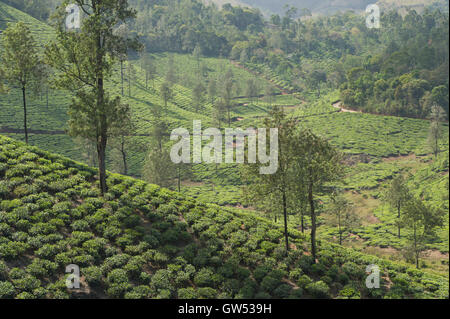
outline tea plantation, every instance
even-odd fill
[[[108,177],[109,190],[104,198],[99,197],[95,170],[84,165],[8,138],[0,136],[0,298],[215,298],[448,298],[448,279],[375,257],[323,241],[319,244],[319,263],[313,264],[308,252],[308,237],[293,229],[289,230],[292,250],[285,256],[282,241],[282,230],[266,219],[198,201],[138,180],[110,173]],[[65,266],[76,263],[81,269],[81,289],[67,289],[65,285]],[[380,289],[365,288],[365,266],[375,264],[381,268],[382,284]]]

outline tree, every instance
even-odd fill
[[[284,229],[286,252],[289,248],[287,222],[289,194],[293,183],[291,169],[295,166],[294,152],[296,139],[294,137],[296,124],[295,120],[286,118],[284,112],[278,107],[274,107],[270,112],[268,117],[263,121],[266,128],[278,128],[278,168],[276,172],[272,174],[260,174],[259,165],[247,163],[243,167],[242,176],[249,186],[245,190],[248,199],[252,201],[267,204],[267,200],[270,199],[272,203],[271,207],[279,207],[282,211],[284,222]]]
[[[192,169],[192,164],[190,163],[185,163],[181,162],[177,164],[175,164],[176,173],[177,177],[177,184],[178,192],[181,192],[181,181],[184,180],[192,178],[193,174]]]
[[[96,143],[88,139],[81,136],[74,136],[73,141],[76,146],[77,151],[81,154],[82,161],[89,166],[93,167],[98,166],[98,159],[96,147]]]
[[[193,90],[193,101],[195,110],[198,111],[199,108],[202,108],[202,104],[204,99],[205,88],[201,82],[198,82],[195,86]]]
[[[167,108],[167,104],[173,97],[173,92],[169,83],[167,82],[163,82],[160,87],[160,94],[164,102],[164,106],[166,110]]]
[[[6,91],[4,87],[3,81],[0,81],[0,94],[5,92]],[[4,73],[2,69],[0,67],[0,79],[4,79]]]
[[[233,84],[232,73],[228,72],[223,83],[222,94],[223,101],[225,102],[225,106],[227,110],[228,124],[229,127],[231,123],[232,98]]]
[[[342,245],[342,241],[343,233],[347,231],[352,227],[359,225],[360,221],[357,214],[355,212],[354,207],[343,195],[339,194],[333,193],[331,197],[330,213],[332,217],[332,224],[337,225],[338,229],[339,237],[339,244]]]
[[[154,81],[156,74],[156,68],[150,56],[146,53],[145,54],[143,58],[143,66],[145,73],[145,84],[146,90],[148,87],[148,81],[151,80],[152,82],[152,88],[154,85]]]
[[[164,116],[162,108],[155,107],[151,109],[152,117],[152,122],[151,120],[152,126],[151,132],[150,134],[152,138],[154,143],[158,146],[159,150],[162,151],[163,145],[167,139],[169,135],[169,128]]]
[[[131,62],[128,62],[127,72],[128,86],[128,94],[130,98],[131,96],[131,90],[132,82],[136,81],[137,77],[136,69],[135,68]]]
[[[121,95],[124,96],[124,63],[127,59],[127,48],[125,47],[121,48],[119,47],[117,52],[119,61],[120,62],[121,84]],[[123,39],[127,39],[129,36],[130,32],[127,25],[125,24],[120,24],[114,31],[115,35]],[[125,43],[122,44],[126,44],[126,41]]]
[[[305,216],[307,213],[308,204],[307,195],[306,189],[304,184],[297,181],[302,179],[301,172],[295,169],[299,168],[295,166],[290,172],[292,180],[290,184],[288,200],[288,205],[292,213],[300,215],[300,229],[303,234],[305,230]]]
[[[174,60],[173,55],[170,55],[168,59],[168,69],[166,75],[166,82],[173,84],[176,82],[176,74]]]
[[[22,96],[24,119],[24,131],[26,144],[28,141],[27,114],[27,90],[37,77],[38,66],[40,62],[36,48],[37,45],[33,37],[29,28],[22,21],[14,24],[8,22],[8,27],[3,31],[1,39],[2,49],[2,53],[1,57],[2,65],[0,66],[1,72],[10,85],[18,86],[22,91]]]
[[[401,236],[401,229],[402,225],[401,214],[402,207],[410,198],[409,190],[406,185],[406,182],[403,176],[399,174],[393,179],[388,188],[385,194],[385,198],[389,204],[392,208],[396,209],[397,213],[397,217],[398,237],[399,239]]]
[[[257,85],[255,79],[251,78],[247,81],[246,92],[246,94],[250,101],[251,102],[253,102],[254,97],[256,97],[258,93],[258,90]]]
[[[75,0],[74,3],[78,5],[84,14],[83,23],[78,33],[66,30],[64,22],[66,14],[65,9],[69,1],[64,1],[57,10],[54,17],[56,34],[56,39],[46,46],[46,59],[49,65],[58,70],[55,83],[59,88],[71,91],[74,96],[69,107],[69,131],[71,135],[85,137],[95,142],[98,156],[99,181],[100,191],[103,196],[107,191],[106,178],[106,149],[108,138],[112,132],[114,127],[120,126],[123,121],[125,107],[121,102],[119,96],[111,96],[105,87],[105,83],[112,75],[113,67],[118,58],[130,48],[139,49],[138,42],[134,39],[123,38],[114,33],[115,27],[135,17],[136,12],[128,7],[127,0]]]
[[[49,104],[49,98],[50,82],[50,78],[52,74],[52,69],[47,65],[43,63],[41,63],[37,66],[35,86],[34,87],[36,92],[35,93],[40,95],[42,101],[42,92],[45,91],[46,99],[46,107],[48,110]]]
[[[318,91],[318,95],[320,98],[320,87],[321,83],[326,82],[327,77],[325,72],[324,72],[320,70],[313,70],[309,76],[308,79],[310,86]]]
[[[431,120],[428,138],[428,142],[431,149],[436,159],[440,151],[439,146],[439,142],[442,137],[441,124],[439,123],[445,119],[446,115],[443,109],[439,105],[433,104],[431,110]]]
[[[267,84],[265,88],[264,94],[264,98],[267,103],[271,106],[272,106],[274,98],[275,92],[275,90],[273,86],[269,84]]]
[[[216,80],[214,79],[210,79],[209,83],[208,81],[208,86],[207,91],[208,89],[208,95],[211,101],[211,104],[214,104],[214,100],[217,94],[217,87]]]
[[[441,208],[436,208],[426,205],[419,198],[411,198],[406,204],[404,213],[402,217],[403,218],[403,222],[409,229],[411,233],[408,237],[410,244],[408,248],[414,254],[416,267],[419,268],[419,258],[422,251],[426,249],[425,245],[428,239],[435,237],[434,230],[435,228],[443,225],[443,217],[445,214],[445,210]]]
[[[295,137],[295,146],[293,149],[295,153],[294,163],[297,165],[296,169],[298,178],[297,183],[303,183],[305,186],[310,210],[311,226],[311,252],[315,263],[317,254],[316,241],[317,215],[315,204],[315,195],[324,192],[325,184],[339,179],[343,173],[343,167],[341,164],[342,155],[326,140],[313,134],[310,130],[306,129],[300,131]]]
[[[200,60],[202,53],[201,47],[197,44],[194,49],[192,53],[195,58],[197,62],[197,68],[200,76]]]
[[[440,106],[441,106],[444,111],[447,118],[448,118],[449,112],[449,104],[448,89],[445,85],[442,85],[432,88],[431,97],[433,101],[433,102]],[[443,119],[445,120],[445,116]]]
[[[123,121],[121,125],[113,128],[113,132],[112,136],[114,136],[111,141],[112,147],[120,153],[121,173],[128,176],[128,161],[127,159],[128,155],[128,151],[134,147],[136,142],[132,140],[133,136],[136,132],[136,128],[132,122],[132,117],[131,112],[126,112],[126,116],[123,117]]]
[[[221,126],[221,121],[223,117],[223,113],[224,113],[226,109],[226,105],[224,100],[222,98],[218,98],[220,99],[215,100],[213,104],[213,110],[212,114],[213,120],[216,120],[220,129]]]
[[[160,149],[158,145],[152,145],[150,149],[143,167],[142,175],[145,180],[150,183],[156,184],[162,187],[171,187],[176,174],[175,169],[175,164],[171,160],[170,156],[170,152],[165,148]]]

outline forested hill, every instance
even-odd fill
[[[369,0],[322,0],[318,1],[310,0],[283,0],[279,1],[267,0],[241,0],[239,1],[243,6],[248,5],[259,9],[269,16],[272,14],[282,14],[285,6],[293,6],[299,9],[307,9],[308,11],[303,10],[300,14],[332,14],[338,11],[346,11],[350,10],[359,11],[364,11],[367,5],[376,3],[383,9],[401,8],[406,10],[411,9],[421,10],[428,5],[433,5],[442,8],[448,8],[448,0],[381,0],[377,1]],[[210,0],[218,4],[223,4],[229,2],[234,5],[233,1],[219,0]]]
[[[159,187],[131,178],[109,173],[107,181],[110,191],[103,197],[99,196],[96,170],[64,158],[4,137],[0,136],[0,298],[67,298],[71,297],[94,298],[289,298],[378,298],[382,297],[393,298],[448,298],[448,278],[434,275],[322,241],[319,246],[318,263],[314,265],[307,247],[305,235],[290,227],[289,234],[292,250],[286,255],[282,243],[282,227],[276,227],[269,221],[250,213],[234,212],[215,205],[205,204]],[[70,264],[80,265],[82,278],[81,289],[73,291],[66,289],[64,268]],[[365,268],[370,264],[379,265],[381,273],[381,289],[369,289],[364,286]]]

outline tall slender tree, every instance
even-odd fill
[[[441,121],[444,121],[446,117],[446,114],[443,108],[436,104],[433,104],[431,110],[431,114],[430,116],[431,120],[428,138],[428,142],[433,153],[436,159],[440,151],[439,144],[440,140],[442,137]]]
[[[36,49],[37,45],[33,37],[29,28],[21,21],[16,23],[8,23],[8,27],[2,32],[1,42],[2,48],[0,71],[7,81],[9,85],[18,87],[22,92],[22,96],[24,121],[24,131],[26,144],[28,141],[27,112],[27,91],[29,88],[38,77],[38,68],[40,60]]]
[[[426,245],[427,240],[435,237],[434,230],[435,228],[443,225],[443,218],[445,214],[445,210],[440,207],[436,208],[425,204],[418,198],[411,197],[405,205],[405,210],[402,216],[403,222],[410,231],[408,237],[410,245],[406,248],[413,253],[415,261],[416,268],[419,268],[419,260],[421,252],[426,249]]]
[[[207,88],[209,99],[210,97],[211,104],[214,104],[214,99],[216,98],[217,92],[217,84],[215,79],[210,79],[208,83],[208,88]]]
[[[309,203],[311,223],[311,252],[315,263],[317,252],[316,237],[317,221],[317,210],[315,196],[325,191],[325,184],[337,180],[343,175],[343,167],[341,164],[342,156],[328,141],[321,137],[314,135],[309,129],[303,129],[295,136],[295,148],[293,149],[296,154],[294,161],[297,166],[299,180],[296,182],[305,184],[308,203]]]
[[[173,92],[171,86],[169,82],[163,82],[160,87],[159,92],[163,100],[164,104],[164,108],[167,109],[167,102],[171,100],[173,96]]]
[[[120,96],[113,96],[106,91],[105,82],[112,76],[113,66],[122,54],[131,48],[136,49],[140,47],[135,39],[124,38],[118,35],[114,31],[117,26],[135,17],[136,12],[129,8],[127,0],[79,0],[71,1],[78,5],[84,16],[80,30],[76,31],[67,30],[64,23],[66,16],[65,8],[70,1],[65,0],[57,10],[53,19],[56,32],[56,39],[46,46],[46,62],[58,71],[54,82],[59,88],[71,91],[75,95],[69,107],[69,134],[86,137],[95,142],[98,156],[99,182],[100,190],[102,195],[107,192],[106,175],[106,149],[108,138],[115,126],[121,125],[125,109],[120,100]]]
[[[137,74],[136,69],[133,64],[129,61],[127,67],[128,92],[128,96],[131,97],[132,95],[132,91],[131,91],[133,83],[136,82],[137,78]]]
[[[285,246],[287,252],[289,249],[289,244],[287,222],[289,200],[289,196],[291,192],[291,187],[293,180],[292,168],[294,165],[294,154],[293,149],[295,148],[294,141],[296,122],[292,119],[288,119],[283,111],[279,107],[275,107],[270,111],[270,115],[263,121],[266,128],[278,128],[278,166],[277,171],[273,174],[260,174],[258,164],[248,164],[243,166],[242,176],[249,186],[245,188],[245,192],[251,201],[267,204],[267,199],[270,199],[278,204],[275,206],[282,210],[284,224]]]
[[[329,212],[332,218],[330,223],[338,227],[339,240],[339,244],[342,245],[344,232],[348,232],[352,227],[359,225],[360,221],[357,214],[355,213],[355,209],[354,205],[350,202],[341,194],[337,193],[333,193],[331,197],[331,203]]]
[[[401,174],[394,177],[389,186],[386,192],[384,197],[391,207],[396,210],[397,214],[397,218],[396,222],[398,231],[398,238],[402,237],[401,236],[401,231],[402,225],[401,212],[405,203],[410,200],[411,196],[407,187],[405,179]]]

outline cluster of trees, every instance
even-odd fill
[[[407,236],[408,244],[404,247],[406,258],[412,256],[417,268],[419,268],[419,259],[422,252],[427,249],[426,244],[436,237],[435,231],[437,227],[443,226],[445,211],[443,207],[435,207],[430,204],[426,204],[420,197],[413,195],[407,185],[406,179],[401,175],[397,175],[393,179],[386,191],[384,198],[397,215],[395,223],[398,230],[398,237],[402,237],[401,229],[406,228],[408,231]]]
[[[266,128],[278,128],[278,169],[275,174],[268,175],[260,174],[259,165],[249,164],[243,166],[242,176],[247,185],[243,190],[249,201],[253,202],[256,207],[276,215],[281,211],[284,220],[286,252],[289,250],[287,219],[289,214],[296,213],[300,214],[302,221],[301,230],[304,231],[303,215],[309,214],[311,222],[311,252],[315,261],[317,253],[316,240],[317,216],[317,195],[326,192],[328,183],[335,181],[342,177],[343,172],[342,159],[341,155],[327,140],[315,135],[308,129],[298,129],[296,121],[287,117],[283,110],[275,106],[272,110],[269,117],[265,119],[264,124]]]
[[[361,60],[352,68],[347,71],[346,80],[340,87],[342,100],[348,106],[367,111],[404,116],[408,116],[424,118],[430,115],[432,105],[437,104],[444,108],[448,118],[448,67],[449,63],[448,40],[448,15],[437,11],[426,10],[421,16],[412,10],[403,18],[393,11],[384,17],[385,28],[392,30],[383,40],[386,44],[382,52]]]
[[[207,56],[228,56],[232,46],[233,39],[247,33],[254,34],[263,30],[264,23],[261,13],[255,9],[236,7],[226,4],[219,10],[214,4],[209,5],[197,0],[161,0],[151,1],[133,0],[129,2],[138,12],[137,18],[133,23],[133,27],[140,35],[151,52],[164,52],[193,53],[196,47],[200,48],[202,53]]]
[[[56,88],[66,90],[74,94],[69,109],[69,133],[93,144],[97,154],[97,163],[99,170],[100,191],[103,195],[106,191],[106,150],[108,139],[116,137],[115,148],[121,153],[123,160],[123,170],[127,172],[126,154],[124,146],[127,138],[133,131],[129,106],[121,102],[120,97],[112,95],[105,86],[105,82],[112,76],[113,69],[118,60],[122,61],[130,50],[140,50],[140,45],[136,39],[116,33],[116,27],[135,16],[135,11],[128,8],[127,3],[118,7],[116,2],[93,0],[88,3],[81,1],[74,1],[81,7],[84,13],[83,25],[77,33],[66,30],[64,26],[66,1],[56,10],[53,19],[56,34],[56,38],[46,46],[44,54],[40,53],[28,27],[22,22],[10,24],[2,34],[2,47],[0,71],[5,78],[8,87],[21,89],[23,102],[25,139],[28,143],[27,116],[27,94],[30,89],[40,88],[51,70],[56,70],[53,83]],[[133,76],[133,70],[130,63],[128,69],[128,92],[131,96],[131,83]]]

